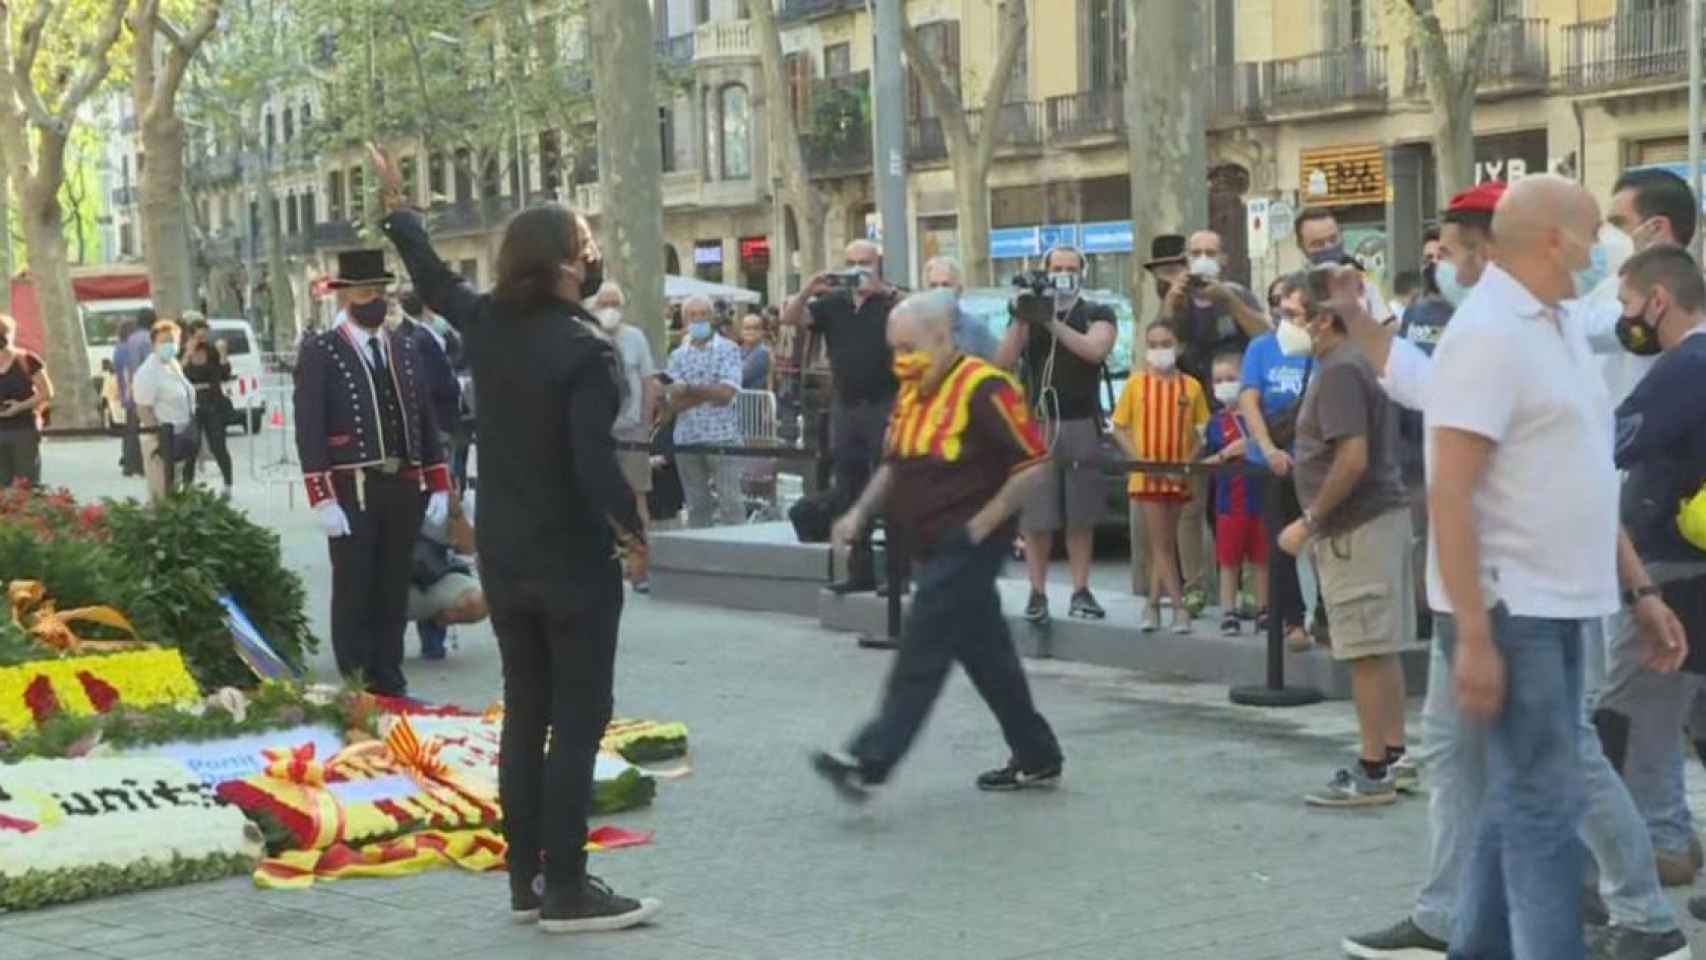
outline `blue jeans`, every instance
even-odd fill
[[[1422,718],[1422,743],[1415,755],[1425,768],[1429,789],[1429,870],[1411,919],[1426,933],[1439,940],[1448,940],[1485,786],[1484,741],[1465,742],[1456,703],[1451,667],[1440,634],[1436,633]],[[1584,672],[1588,688],[1578,749],[1587,805],[1578,831],[1598,868],[1599,886],[1614,924],[1645,932],[1662,933],[1679,928],[1673,907],[1661,891],[1645,827],[1620,778],[1607,760],[1589,720],[1596,688],[1604,679],[1602,644],[1598,630],[1585,630]]]
[[[1506,671],[1505,705],[1488,724],[1464,720],[1459,741],[1486,780],[1480,813],[1469,848],[1450,941],[1452,960],[1581,960],[1585,956],[1580,897],[1583,857],[1576,834],[1584,805],[1585,783],[1581,763],[1583,701],[1582,682],[1582,621],[1513,617],[1502,605],[1491,612],[1492,639],[1503,658]],[[1454,656],[1457,635],[1454,618],[1441,617],[1439,635],[1448,659]]]

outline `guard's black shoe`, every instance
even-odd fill
[[[1056,786],[1062,775],[1062,764],[1057,762],[1047,766],[1027,771],[1019,767],[1016,762],[1010,761],[1005,767],[983,773],[976,780],[977,787],[981,790],[992,792],[1009,792],[1025,789]]]
[[[869,798],[868,784],[864,777],[860,764],[854,759],[843,754],[824,751],[817,751],[811,757],[812,768],[823,778],[846,800],[861,804]]]
[[[636,900],[618,895],[600,879],[589,874],[578,888],[563,890],[548,887],[539,914],[539,928],[546,933],[578,933],[611,931],[624,929],[646,922],[661,909],[660,901],[650,898]]]

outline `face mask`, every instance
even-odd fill
[[[1470,288],[1459,282],[1455,265],[1452,261],[1442,259],[1435,264],[1435,282],[1442,295],[1454,308],[1460,306],[1468,296]]]
[[[1322,265],[1337,264],[1345,258],[1346,254],[1344,244],[1341,242],[1309,254],[1308,258],[1312,265]]]
[[[1177,353],[1175,348],[1149,348],[1146,353],[1146,360],[1151,367],[1161,372],[1170,372],[1176,366]]]
[[[933,365],[933,359],[927,351],[913,350],[894,354],[892,369],[896,378],[901,381],[917,381],[922,379]]]
[[[596,296],[598,291],[604,283],[604,267],[603,260],[587,263],[583,262],[584,272],[580,287],[580,295],[583,300],[590,300]]]
[[[621,312],[614,308],[604,308],[594,313],[603,329],[607,331],[613,331],[621,324],[622,318]]]
[[[1604,244],[1595,242],[1589,250],[1589,265],[1572,273],[1575,299],[1581,299],[1589,295],[1608,276],[1607,253]]]
[[[1220,275],[1220,264],[1217,258],[1205,256],[1200,256],[1189,260],[1187,268],[1191,275],[1211,280],[1217,280]]]
[[[385,300],[381,298],[364,303],[348,305],[347,311],[352,320],[363,327],[371,330],[380,326],[385,320],[388,313],[388,305]]]
[[[712,335],[713,329],[712,324],[708,321],[700,321],[689,324],[688,328],[690,339],[701,342],[709,339]]]
[[[1304,327],[1289,321],[1279,323],[1276,332],[1276,339],[1284,356],[1302,356],[1311,352],[1313,345],[1312,337]]]
[[[1230,406],[1236,402],[1241,392],[1241,384],[1234,381],[1223,381],[1214,383],[1213,389],[1215,397],[1221,404]]]
[[[1599,235],[1599,240],[1606,253],[1606,268],[1608,276],[1618,276],[1624,264],[1637,250],[1651,245],[1652,240],[1646,240],[1638,245],[1632,236],[1607,223],[1602,225]],[[1637,234],[1644,232],[1651,233],[1644,224],[1636,229]]]
[[[159,343],[155,348],[155,352],[162,362],[169,363],[176,359],[178,352],[178,344],[174,342]]]
[[[1050,282],[1053,288],[1054,298],[1058,301],[1067,301],[1076,297],[1079,291],[1080,277],[1075,273],[1063,271],[1050,274]]]
[[[1657,330],[1667,309],[1661,310],[1658,322],[1650,323],[1645,319],[1645,305],[1636,314],[1621,316],[1615,328],[1616,335],[1623,348],[1630,353],[1637,356],[1652,356],[1662,352]]]

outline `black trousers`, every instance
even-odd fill
[[[143,474],[143,463],[140,440],[140,423],[134,403],[125,405],[125,421],[123,425],[123,438],[121,444],[121,472],[126,476],[137,476]]]
[[[487,583],[488,604],[502,659],[505,711],[499,767],[500,791],[512,886],[523,888],[543,869],[549,885],[575,888],[586,874],[585,844],[596,754],[612,713],[615,652],[623,597],[620,566],[614,562],[570,583],[494,577]]]
[[[884,437],[892,407],[892,401],[852,404],[836,399],[831,407],[830,444],[834,486],[840,503],[845,509],[857,502],[873,475],[882,457]],[[849,561],[849,579],[866,580],[874,578],[874,566],[868,531],[854,546]]]
[[[854,737],[848,751],[859,761],[866,780],[881,783],[909,749],[943,687],[952,663],[958,661],[996,718],[1016,764],[1027,771],[1058,764],[1063,754],[1051,728],[1034,706],[1026,678],[1001,609],[995,583],[1012,538],[994,535],[975,547],[957,533],[927,558],[915,564],[917,589],[886,684],[879,714]]]
[[[205,406],[198,406],[196,413],[196,426],[220,470],[224,485],[230,487],[233,483],[233,471],[232,460],[228,447],[226,412],[222,404],[211,403]]]
[[[338,669],[346,678],[360,673],[368,690],[382,695],[401,696],[407,692],[402,667],[407,600],[413,548],[424,518],[425,496],[418,478],[406,478],[370,470],[365,472],[364,506],[357,504],[355,477],[348,471],[337,471],[333,479],[338,501],[348,517],[351,533],[328,541],[333,569],[332,642]]]
[[[0,431],[0,490],[9,487],[21,479],[33,487],[39,486],[41,481],[40,436],[34,430]]]

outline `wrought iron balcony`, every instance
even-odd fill
[[[1085,91],[1048,98],[1045,102],[1045,109],[1048,138],[1051,143],[1062,144],[1119,137],[1124,134],[1125,126],[1123,89],[1115,87]]]
[[[1577,91],[1663,84],[1686,84],[1688,71],[1687,10],[1681,3],[1650,10],[1568,26],[1563,30],[1564,64],[1560,77],[1566,87]]]
[[[320,250],[358,247],[362,244],[358,231],[354,224],[341,220],[314,223],[307,235],[307,245],[309,249]]]
[[[1210,71],[1210,101],[1206,125],[1211,129],[1223,129],[1263,120],[1265,114],[1263,88],[1264,64],[1257,62],[1240,62],[1213,67]]]
[[[1482,97],[1544,89],[1549,80],[1548,21],[1543,19],[1518,19],[1492,23],[1482,56],[1477,94]],[[1405,94],[1411,97],[1423,97],[1427,94],[1421,47],[1412,42],[1406,49]],[[1468,49],[1468,31],[1464,29],[1445,31],[1444,37],[1450,63],[1454,71],[1462,69]]]
[[[945,134],[940,117],[916,117],[909,119],[907,126],[907,155],[909,160],[922,163],[943,160],[948,156]]]
[[[783,21],[819,17],[848,12],[853,12],[865,9],[864,0],[782,0],[778,12],[778,18]]]
[[[1030,150],[1040,148],[1043,142],[1041,118],[1042,112],[1040,103],[1032,101],[1018,101],[1004,104],[997,114],[996,149]],[[973,136],[981,136],[983,110],[968,111],[967,118]]]
[[[1388,92],[1387,49],[1383,46],[1355,45],[1340,49],[1264,63],[1263,85],[1270,116],[1285,114],[1350,113],[1385,109]]]

